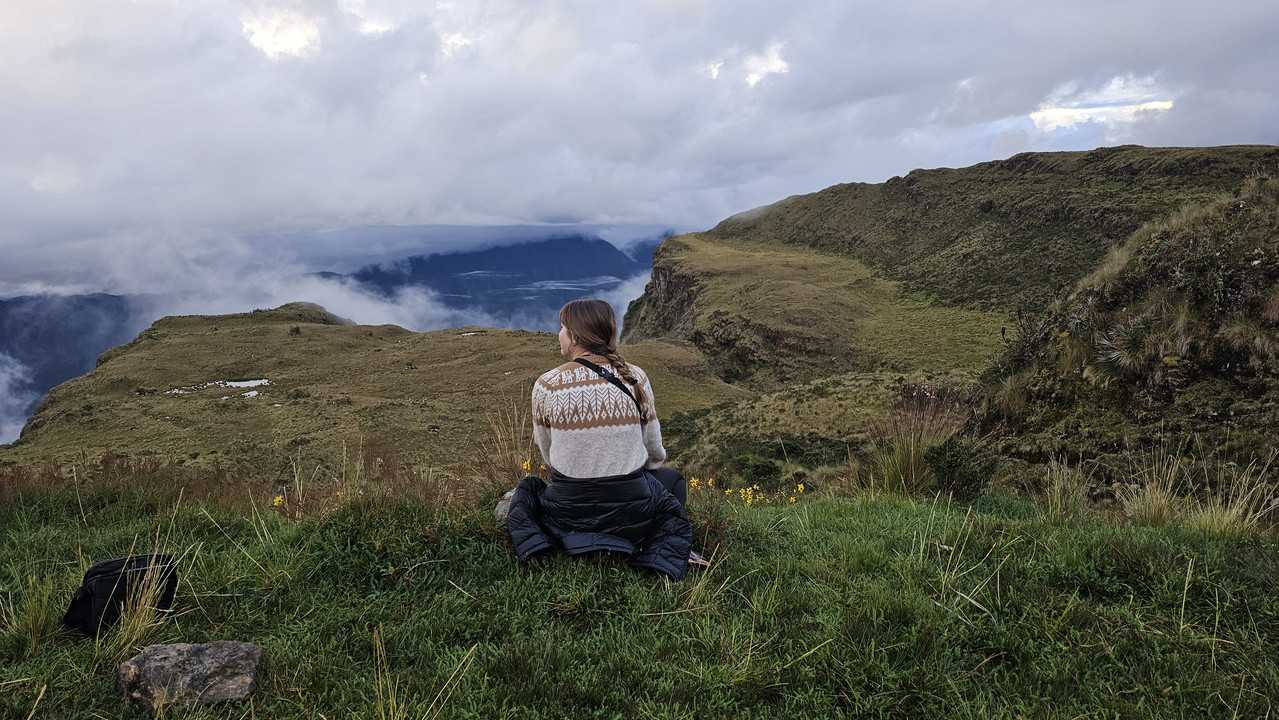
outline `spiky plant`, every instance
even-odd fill
[[[1101,362],[1108,365],[1119,374],[1130,377],[1139,377],[1149,364],[1149,355],[1148,342],[1151,332],[1151,324],[1149,318],[1139,315],[1117,323],[1110,331],[1103,333],[1098,342],[1097,355]]]
[[[1134,522],[1145,525],[1167,525],[1183,515],[1188,504],[1179,491],[1187,484],[1188,471],[1192,464],[1185,454],[1187,442],[1174,447],[1164,444],[1150,450],[1130,457],[1126,483],[1120,486],[1116,494],[1123,512]]]

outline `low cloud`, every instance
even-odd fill
[[[1189,145],[1279,142],[1279,55],[1271,51],[1279,20],[1276,3],[1237,3],[1228,12],[1187,0],[1070,3],[957,7],[942,0],[892,4],[813,0],[783,4],[730,0],[677,0],[604,4],[573,0],[497,0],[481,3],[386,0],[238,0],[87,3],[77,0],[9,0],[0,8],[0,252],[0,290],[46,285],[93,286],[103,265],[153,279],[177,259],[249,252],[276,263],[281,233],[363,225],[534,223],[553,218],[595,223],[657,223],[685,230],[703,229],[736,212],[841,182],[882,180],[917,167],[962,166],[1023,150],[1085,149],[1118,142]]]
[[[29,384],[33,377],[29,369],[8,355],[0,353],[0,444],[10,443],[17,439],[26,420],[30,405],[37,399],[36,393],[30,389]]]

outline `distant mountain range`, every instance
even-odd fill
[[[526,320],[519,324],[526,329],[558,329],[556,312],[566,301],[577,297],[606,294],[616,289],[627,279],[648,273],[654,252],[662,237],[642,241],[634,245],[629,255],[603,239],[581,235],[566,235],[536,241],[461,253],[437,253],[408,257],[394,263],[369,265],[349,274],[318,273],[323,277],[354,282],[371,291],[388,296],[405,287],[430,287],[448,307],[478,309],[499,318],[518,316]]]
[[[374,295],[390,298],[404,288],[429,288],[447,308],[476,310],[505,326],[534,330],[553,330],[558,328],[557,312],[564,302],[578,297],[599,296],[620,304],[627,300],[616,293],[628,281],[647,276],[655,249],[669,233],[629,243],[625,252],[606,240],[587,234],[560,231],[551,237],[542,236],[478,250],[414,255],[393,261],[366,265],[351,273],[319,272],[313,276],[354,285]],[[6,442],[52,387],[92,369],[98,356],[108,349],[127,342],[166,312],[164,297],[97,293],[71,296],[33,295],[0,300],[0,442]],[[617,307],[619,320],[626,308]]]

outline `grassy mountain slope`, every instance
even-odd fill
[[[798,247],[750,241],[725,242],[712,234],[693,233],[666,240],[656,254],[653,277],[644,295],[629,307],[625,323],[627,338],[674,337],[690,340],[706,354],[719,375],[727,380],[768,388],[843,372],[885,370],[909,371],[983,367],[999,348],[1000,313],[938,306],[902,291],[899,283],[882,278],[856,259]]]
[[[1084,152],[1027,153],[962,169],[917,170],[882,184],[845,183],[733,216],[708,231],[669,238],[656,252],[651,283],[627,311],[626,337],[687,339],[704,352],[720,377],[763,394],[671,422],[672,446],[697,465],[782,467],[797,446],[806,454],[830,458],[841,443],[855,445],[904,381],[971,385],[1015,336],[1014,310],[1028,308],[1040,313],[1049,300],[1093,271],[1110,250],[1123,244],[1140,228],[1231,191],[1258,169],[1279,169],[1279,148],[1247,146],[1185,149],[1124,146]]]
[[[797,196],[726,219],[709,232],[717,238],[801,245],[852,256],[919,291],[947,304],[1012,309],[1026,302],[1044,305],[1058,288],[1066,287],[1092,270],[1112,245],[1128,237],[1144,223],[1235,188],[1252,171],[1279,171],[1279,148],[1268,146],[1237,146],[1202,148],[1153,148],[1122,146],[1083,152],[1022,153],[1005,160],[988,162],[961,169],[916,170],[879,184],[852,183],[836,185],[816,193]]]
[[[344,441],[354,446],[360,438],[435,467],[463,461],[487,431],[486,415],[514,407],[527,414],[528,391],[535,376],[561,362],[553,334],[468,327],[418,334],[393,325],[365,326],[346,324],[316,306],[296,305],[238,315],[165,317],[131,342],[104,355],[95,371],[55,388],[14,446],[0,450],[0,461],[31,461],[46,457],[67,458],[83,450],[178,457],[194,463],[253,464],[278,461],[292,453],[333,459]],[[714,377],[697,351],[685,343],[645,342],[623,347],[623,354],[649,371],[658,390],[658,409],[665,415],[748,395]],[[270,385],[238,388],[213,385],[177,395],[168,391],[220,380],[243,381],[269,379]]]
[[[1015,431],[1008,450],[1034,458],[1064,452],[1084,456],[1103,456],[1128,447],[1198,434],[1209,450],[1244,460],[1279,448],[1274,429],[1279,427],[1279,179],[1257,176],[1235,190],[1145,226],[1120,245],[1074,289],[1037,318],[1025,322],[1015,342],[987,376],[993,392],[987,420],[1005,422]]]

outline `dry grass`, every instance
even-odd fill
[[[400,686],[398,677],[391,673],[385,645],[381,636],[381,627],[373,629],[372,641],[375,659],[375,675],[373,708],[375,716],[378,720],[408,720],[410,713],[408,700],[404,691]]]
[[[1120,505],[1125,515],[1134,522],[1145,525],[1159,526],[1166,525],[1185,515],[1189,503],[1179,492],[1187,485],[1189,464],[1185,454],[1185,442],[1174,450],[1165,445],[1140,454],[1131,461],[1128,475],[1129,481],[1121,485],[1116,494]]]
[[[505,406],[486,414],[488,431],[477,443],[477,449],[467,466],[475,473],[482,486],[490,490],[505,490],[515,485],[525,475],[536,474],[541,465],[540,451],[536,448],[533,437],[532,420],[528,403],[511,400]]]
[[[1265,463],[1253,462],[1243,467],[1230,463],[1217,462],[1203,471],[1210,490],[1208,496],[1197,502],[1186,518],[1188,524],[1217,534],[1232,534],[1259,529],[1273,519],[1279,509],[1279,498],[1270,479],[1270,471],[1276,457],[1273,453]]]
[[[132,593],[126,597],[117,624],[108,631],[101,628],[95,639],[95,657],[97,662],[114,665],[126,659],[153,641],[165,626],[165,620],[173,616],[168,609],[159,606],[168,575],[164,566],[158,564],[147,567]],[[174,543],[175,523],[181,499],[174,507],[170,523],[163,531],[158,528],[151,540],[151,547],[143,552],[152,555],[168,555],[173,558],[172,572],[181,578],[194,564],[200,545],[189,545],[176,553],[170,550]],[[140,551],[136,537],[125,555],[133,555]],[[175,597],[174,606],[179,604]]]
[[[1077,516],[1086,509],[1088,502],[1088,486],[1095,468],[1086,473],[1080,465],[1070,465],[1064,459],[1052,458],[1048,464],[1045,475],[1040,508],[1043,516],[1047,518],[1065,519]]]
[[[1276,287],[1271,293],[1264,306],[1262,313],[1262,318],[1268,322],[1279,324],[1279,287]]]
[[[1271,476],[1276,455],[1272,454],[1264,463],[1255,460],[1244,466],[1212,458],[1200,458],[1186,451],[1187,442],[1173,450],[1166,446],[1149,451],[1133,461],[1129,471],[1129,481],[1121,486],[1117,495],[1125,515],[1139,524],[1160,526],[1178,522],[1216,533],[1233,534],[1261,529],[1274,522],[1279,512],[1279,493]]]

